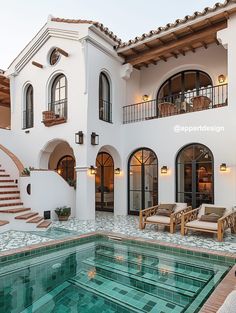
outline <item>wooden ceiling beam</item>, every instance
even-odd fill
[[[1,87],[0,88],[0,95],[2,93],[8,95],[9,95],[9,90],[5,89]]]
[[[151,60],[150,62],[155,65],[157,65],[158,61],[154,60]]]
[[[180,49],[179,48],[179,53],[183,55],[184,57],[185,55],[186,54],[184,50]]]
[[[171,34],[174,39],[177,40],[180,38],[175,34],[177,33],[173,32]]]
[[[35,61],[32,61],[32,65],[33,65],[39,68],[43,69],[43,65]]]
[[[172,52],[171,51],[171,55],[175,57],[177,60],[178,56],[176,53]]]
[[[5,107],[11,108],[10,107],[10,102],[7,103],[0,101],[0,106]]]
[[[10,88],[10,84],[9,81],[5,80],[0,80],[0,86],[3,86],[7,88]]]
[[[202,42],[201,43],[205,49],[208,49],[208,46],[204,41]]]
[[[159,58],[165,62],[167,62],[167,58],[163,56],[159,56]]]
[[[132,57],[132,56],[126,58],[126,63],[131,63],[132,65],[136,65],[140,63],[146,62],[151,59],[155,58],[155,59],[162,55],[167,53],[171,53],[174,50],[178,50],[184,48],[184,47],[193,45],[195,43],[203,41],[207,38],[212,37],[216,32],[225,28],[226,26],[226,21],[224,21],[207,28],[208,29],[196,31],[192,34],[189,34],[185,36],[177,41],[172,41],[161,46],[152,48],[148,51],[140,52],[139,54]]]
[[[194,47],[190,45],[189,48],[194,54],[196,51]]]

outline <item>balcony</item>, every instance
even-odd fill
[[[60,124],[65,123],[67,119],[67,99],[63,99],[63,100],[56,101],[49,104],[49,106],[50,110],[42,112],[42,121],[46,127],[49,127]]]
[[[148,101],[125,106],[123,108],[123,124],[131,123],[153,119],[166,117],[176,115],[217,108],[227,106],[228,92],[228,85],[226,84],[216,86],[204,88],[187,92],[183,92],[159,99],[156,99]]]
[[[106,122],[111,123],[112,123],[112,106],[111,102],[101,99],[99,101],[99,119]]]

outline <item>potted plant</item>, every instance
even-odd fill
[[[59,207],[55,209],[55,213],[57,214],[59,221],[67,221],[69,217],[71,214],[71,208],[66,206],[62,206],[64,207]]]

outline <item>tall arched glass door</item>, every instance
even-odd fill
[[[114,210],[114,164],[113,159],[111,155],[105,152],[100,152],[97,157],[96,162],[97,171],[95,179],[96,189],[96,210],[100,211],[104,211],[113,212]]]
[[[190,144],[182,149],[177,155],[176,164],[176,184],[177,182],[176,191],[177,191],[176,200],[178,202],[186,202],[194,208],[199,207],[203,203],[214,203],[214,172],[213,157],[212,153],[206,146],[199,144]]]
[[[152,150],[146,148],[142,148],[142,149],[135,151],[131,156],[129,160],[128,167],[128,186],[129,190],[128,195],[128,214],[139,214],[140,210],[158,204],[158,162],[157,158],[155,154]]]

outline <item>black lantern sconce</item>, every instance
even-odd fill
[[[220,166],[220,171],[222,172],[226,172],[227,170],[227,168],[226,163],[222,163]]]
[[[84,135],[82,131],[78,131],[80,132],[75,133],[75,143],[78,144],[83,144],[84,142]]]
[[[97,171],[97,170],[92,164],[90,167],[90,174],[92,175],[96,175]]]
[[[162,166],[161,169],[161,174],[167,174],[168,170],[168,167],[166,166]]]
[[[116,168],[114,171],[115,174],[118,175],[121,173],[121,169],[120,168]]]
[[[91,145],[98,145],[99,143],[99,135],[94,132],[92,132],[91,137]]]

